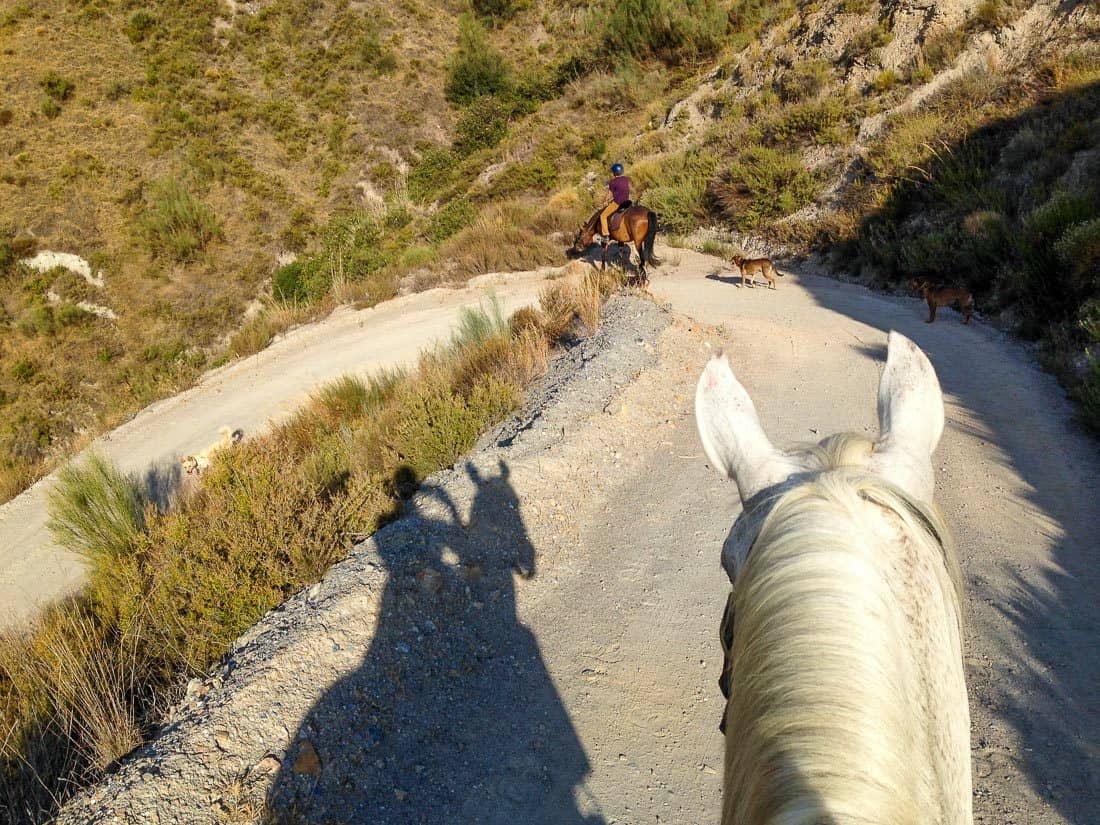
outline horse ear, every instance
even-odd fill
[[[944,409],[941,389],[934,368],[923,352],[909,339],[897,332],[890,331],[888,341],[887,363],[880,382],[878,400],[880,435],[868,467],[917,499],[931,502],[934,490],[934,476],[930,458],[941,437],[944,425]]]
[[[720,471],[736,481],[742,501],[746,502],[761,491],[784,481],[798,469],[794,461],[771,444],[761,426],[751,398],[733,374],[727,359],[720,350],[708,362],[698,382],[695,403],[697,425],[705,451],[712,464]]]

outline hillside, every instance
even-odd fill
[[[397,293],[493,271],[561,261],[561,238],[586,213],[611,159],[621,159],[668,232],[717,252],[722,241],[795,252],[826,251],[839,272],[885,286],[917,276],[967,281],[982,312],[1049,346],[1050,361],[1082,400],[1087,420],[1100,422],[1100,370],[1085,351],[1098,337],[1097,23],[1096,4],[955,0],[920,5],[862,0],[796,3],[642,0],[592,6],[477,0],[471,5],[410,0],[397,4],[319,0],[134,4],[109,0],[6,2],[0,5],[0,46],[6,65],[0,109],[0,302],[0,501],[15,494],[79,444],[225,360],[263,348],[281,329],[347,301],[366,306]],[[61,268],[39,273],[17,263],[42,249],[78,255],[88,262],[91,280]]]

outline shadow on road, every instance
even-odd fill
[[[1007,635],[996,640],[1002,657],[988,668],[980,690],[971,682],[971,701],[1014,728],[1023,746],[1022,753],[994,755],[1017,763],[1039,794],[1072,822],[1092,821],[1100,807],[1100,625],[1100,569],[1096,555],[1096,529],[1100,522],[1100,478],[1097,443],[1039,408],[1020,382],[1036,380],[1013,372],[1003,344],[991,339],[988,329],[964,327],[956,310],[946,311],[931,325],[924,323],[924,304],[912,301],[912,311],[884,312],[885,301],[822,277],[801,277],[801,283],[820,305],[884,331],[896,328],[923,348],[933,360],[943,388],[979,421],[977,428],[951,424],[988,443],[1026,484],[1016,491],[1036,513],[1035,521],[1020,520],[1030,531],[1041,523],[1051,547],[1050,564],[1037,571],[1012,563],[1008,547],[987,571],[998,583],[994,590],[968,569],[971,609],[984,617],[1007,619]],[[853,349],[880,362],[886,357],[881,346],[853,343]],[[982,793],[982,770],[975,775],[975,790]],[[985,744],[976,732],[974,740],[979,756]],[[1062,403],[1051,386],[1051,402]],[[990,593],[1011,594],[994,599],[986,597]]]
[[[477,490],[466,524],[444,490],[423,491],[440,499],[451,515],[434,520],[413,511],[406,516],[418,538],[410,539],[410,531],[389,531],[377,548],[388,574],[373,641],[358,670],[329,689],[303,722],[267,800],[279,821],[371,823],[555,823],[563,825],[603,825],[602,815],[582,813],[583,783],[590,770],[588,759],[543,661],[537,641],[516,615],[515,574],[527,579],[535,574],[535,551],[520,516],[507,465],[501,461],[496,476],[484,476],[471,464],[466,469]],[[401,476],[393,487],[403,489]]]

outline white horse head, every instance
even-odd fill
[[[852,434],[834,435],[813,447],[784,452],[768,440],[749,396],[720,353],[710,360],[699,379],[696,397],[697,424],[706,453],[716,468],[737,482],[744,509],[723,549],[723,564],[733,584],[720,630],[725,656],[722,684],[729,694],[724,719],[727,736],[722,825],[756,825],[764,823],[934,822],[964,825],[971,822],[968,708],[962,666],[962,601],[959,570],[946,528],[932,503],[934,480],[931,457],[944,428],[942,393],[931,363],[910,340],[892,331],[878,396],[879,440]]]
[[[931,502],[934,482],[930,457],[942,436],[944,418],[942,395],[935,371],[923,352],[905,336],[893,331],[889,336],[887,365],[880,382],[878,400],[880,438],[867,460],[868,470],[888,480],[919,501]],[[704,448],[713,465],[737,483],[744,503],[762,491],[783,483],[796,473],[812,469],[799,454],[788,454],[774,447],[765,434],[748,393],[736,379],[721,350],[708,363],[698,383],[696,398],[697,423]]]

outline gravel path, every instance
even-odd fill
[[[297,409],[317,386],[346,374],[362,375],[414,362],[421,350],[450,337],[461,309],[485,303],[489,295],[496,295],[505,313],[536,301],[552,270],[475,278],[465,289],[434,289],[358,311],[342,307],[323,321],[292,330],[263,351],[206,374],[193,389],[150,406],[122,426],[96,440],[89,449],[98,450],[126,472],[143,477],[156,496],[167,496],[180,482],[179,457],[197,452],[217,440],[220,426],[242,428],[249,437]],[[56,479],[51,475],[0,508],[0,626],[17,622],[34,613],[37,607],[79,587],[85,574],[80,559],[56,546],[46,526],[48,492]]]
[[[925,349],[938,371],[947,401],[947,428],[936,458],[938,499],[959,541],[969,598],[967,667],[972,709],[977,823],[1092,823],[1100,807],[1099,608],[1095,529],[1100,522],[1097,443],[1080,433],[1052,378],[1038,370],[1027,353],[981,323],[964,327],[952,310],[926,326],[917,300],[891,298],[792,269],[776,290],[744,290],[713,276],[720,263],[706,256],[666,249],[667,264],[650,289],[675,315],[638,300],[618,300],[600,340],[573,351],[546,381],[524,423],[496,434],[469,462],[436,477],[400,520],[365,543],[316,586],[263,619],[211,678],[194,683],[163,734],[104,783],[66,809],[62,822],[252,822],[268,809],[282,821],[401,823],[698,823],[715,821],[721,792],[717,625],[727,585],[718,565],[719,548],[738,510],[736,488],[707,469],[691,417],[694,383],[712,345],[725,345],[772,438],[779,442],[814,440],[841,429],[875,431],[875,392],[888,329],[899,329]]]

